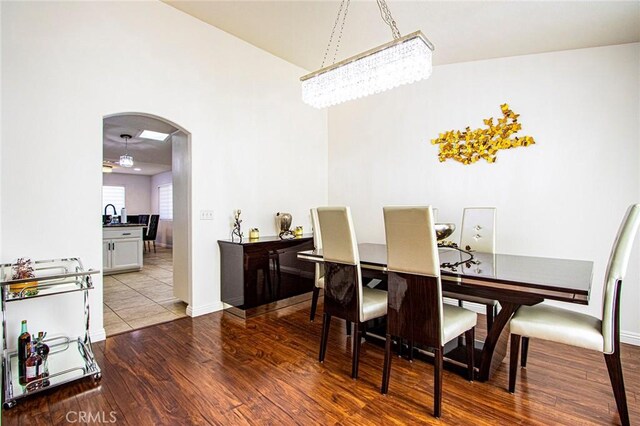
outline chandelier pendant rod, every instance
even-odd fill
[[[342,0],[336,18],[334,25],[332,29],[326,49],[324,55],[320,68],[323,68],[325,63],[332,44],[334,35],[342,13],[345,2],[345,0]],[[335,61],[335,54],[337,54],[337,47],[334,56],[334,63]],[[343,27],[344,25],[344,17],[343,19]],[[348,3],[347,6],[348,9]]]

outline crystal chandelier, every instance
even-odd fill
[[[302,87],[302,101],[317,108],[323,108],[384,91],[401,85],[415,82],[430,77],[432,70],[432,53],[434,46],[419,30],[402,38],[384,0],[377,0],[383,20],[391,27],[394,40],[339,62],[335,64],[335,57],[338,50],[349,5],[349,0],[343,1],[340,7],[320,70],[311,73],[301,77]],[[342,23],[339,36],[334,53],[334,64],[324,68],[324,61],[330,48],[338,22],[342,14]]]
[[[119,136],[125,140],[125,154],[120,156],[119,166],[126,167],[128,168],[133,166],[134,164],[133,157],[130,155],[128,155],[128,141],[131,137],[131,136],[127,134],[123,134]]]

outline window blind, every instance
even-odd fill
[[[104,207],[109,204],[113,204],[116,209],[116,215],[120,215],[122,207],[125,207],[125,186],[103,186],[103,201],[102,208],[104,214]],[[107,214],[113,214],[112,208],[108,208]]]
[[[173,220],[173,197],[172,184],[166,184],[158,187],[158,199],[159,211],[160,219],[165,220]]]

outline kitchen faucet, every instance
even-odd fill
[[[107,204],[104,209],[103,225],[104,223],[105,225],[107,220],[108,221],[111,223],[114,223],[115,217],[117,216],[117,212],[116,207],[112,204]],[[114,214],[112,217],[107,215],[107,210],[110,205],[113,208]]]
[[[114,214],[113,216],[117,216],[117,212],[116,207],[112,204],[107,204],[104,209],[104,215],[107,215],[107,210],[110,205],[113,208]]]

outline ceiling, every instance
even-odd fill
[[[145,175],[153,175],[171,170],[172,159],[171,155],[171,136],[163,142],[138,137],[143,130],[148,130],[171,134],[179,129],[163,121],[151,117],[140,115],[119,115],[105,118],[103,122],[103,159],[113,166],[113,173],[119,173]],[[127,151],[134,159],[134,167],[130,168],[120,167],[118,163],[120,155],[125,154],[125,140],[119,136],[126,133],[132,136],[127,143]],[[135,167],[142,170],[136,172]]]
[[[404,35],[419,29],[435,44],[434,64],[438,65],[502,57],[627,43],[640,41],[640,1],[400,1],[388,0],[388,5],[400,31]],[[335,21],[340,3],[336,1],[238,1],[203,1],[163,0],[168,4],[294,64],[311,71],[319,68]],[[382,20],[375,0],[351,0],[337,61],[392,40],[390,29]]]

